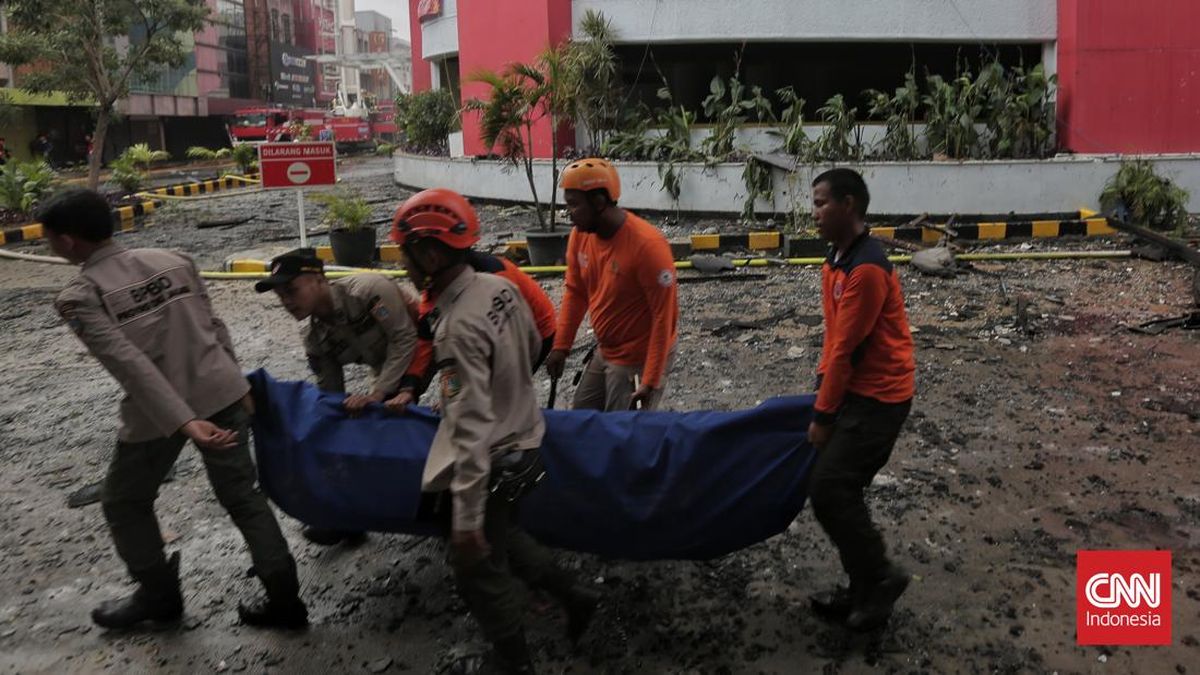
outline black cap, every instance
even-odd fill
[[[262,293],[286,284],[302,274],[310,273],[323,274],[323,262],[317,257],[314,248],[302,248],[290,251],[273,259],[270,264],[270,276],[257,282],[254,287],[257,292]]]

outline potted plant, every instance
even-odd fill
[[[570,116],[572,103],[570,78],[572,70],[565,56],[565,47],[549,48],[539,57],[536,65],[512,62],[500,73],[484,70],[476,73],[469,79],[489,86],[489,99],[470,99],[464,109],[480,113],[481,140],[490,148],[496,148],[505,160],[523,169],[530,186],[539,229],[526,232],[531,265],[560,265],[565,259],[569,230],[556,230],[558,160],[559,151],[557,133],[560,120]],[[535,123],[544,118],[549,118],[552,130],[550,203],[548,218],[540,198],[534,174],[532,150]]]
[[[372,214],[370,206],[357,192],[336,192],[309,195],[313,201],[323,204],[327,207],[322,223],[329,227],[329,235],[335,261],[338,265],[350,267],[370,267],[374,263],[376,246],[376,232],[371,223]]]

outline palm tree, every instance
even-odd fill
[[[570,118],[573,112],[573,98],[571,94],[571,70],[568,66],[564,47],[548,47],[533,64],[512,62],[500,72],[481,70],[471,75],[469,80],[487,85],[490,89],[488,99],[473,98],[465,103],[464,110],[480,112],[480,136],[485,145],[499,150],[503,159],[523,168],[531,189],[540,228],[551,232],[555,230],[557,205],[557,160],[559,151],[557,134],[561,120]],[[551,122],[552,176],[549,228],[544,215],[534,176],[532,150],[534,125],[547,116]]]
[[[589,8],[579,24],[578,37],[570,42],[566,55],[568,70],[573,76],[569,84],[575,107],[575,116],[586,128],[589,140],[590,152],[598,152],[609,134],[618,128],[621,115],[621,103],[624,99],[618,76],[618,60],[613,46],[618,34],[603,13]]]

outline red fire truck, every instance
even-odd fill
[[[365,107],[333,110],[311,109],[292,109],[279,107],[237,109],[233,120],[227,125],[231,143],[287,142],[295,139],[304,124],[311,128],[311,140],[331,140],[336,142],[340,151],[374,146],[376,139],[395,132],[395,123],[387,118],[389,111],[379,110],[368,114]]]

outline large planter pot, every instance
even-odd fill
[[[829,248],[829,244],[821,239],[813,237],[803,237],[787,236],[785,244],[786,249],[785,256],[789,258],[821,258],[828,255]]]
[[[552,266],[565,264],[567,245],[570,233],[570,228],[560,228],[553,232],[533,231],[526,232],[526,236],[531,266]]]
[[[356,230],[334,229],[330,231],[330,241],[336,265],[351,267],[372,267],[375,258],[376,242],[376,234],[374,228],[368,227]]]

